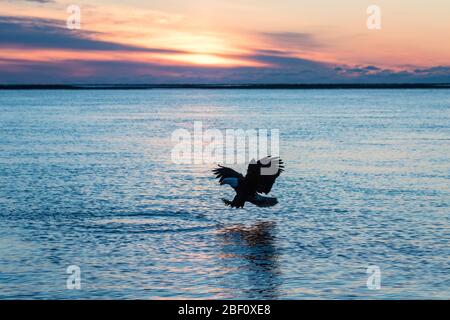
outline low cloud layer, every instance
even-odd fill
[[[286,48],[293,48],[305,50],[306,49],[316,49],[322,47],[323,45],[314,35],[309,33],[287,32],[263,32],[258,35],[266,42],[275,46]]]

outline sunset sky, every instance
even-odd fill
[[[0,83],[297,83],[392,82],[450,82],[450,0],[370,0],[258,0],[130,0],[126,1],[110,0],[71,1],[59,0],[0,0]],[[71,3],[81,7],[81,30],[69,30],[65,22],[70,15],[66,9]],[[365,24],[369,15],[366,10],[373,3],[381,8],[381,30],[369,30]]]

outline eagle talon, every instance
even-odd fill
[[[223,203],[227,206],[231,206],[232,202],[226,199],[222,198]]]

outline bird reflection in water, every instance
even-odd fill
[[[275,299],[278,295],[278,288],[280,283],[279,274],[277,249],[274,243],[274,232],[276,224],[273,222],[258,222],[250,226],[239,224],[226,227],[219,230],[220,240],[222,244],[222,251],[220,255],[226,266],[227,271],[226,281],[223,285],[226,291],[239,291],[238,296],[250,299]]]

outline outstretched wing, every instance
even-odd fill
[[[227,167],[224,167],[220,165],[217,166],[219,167],[211,171],[213,171],[213,172],[219,180],[220,184],[225,178],[233,178],[244,179],[243,175],[232,169]]]
[[[282,160],[278,157],[273,157],[269,156],[260,160],[256,163],[254,162],[249,164],[246,178],[255,181],[256,192],[268,194],[270,192],[275,181],[280,175],[284,170],[284,164]]]

